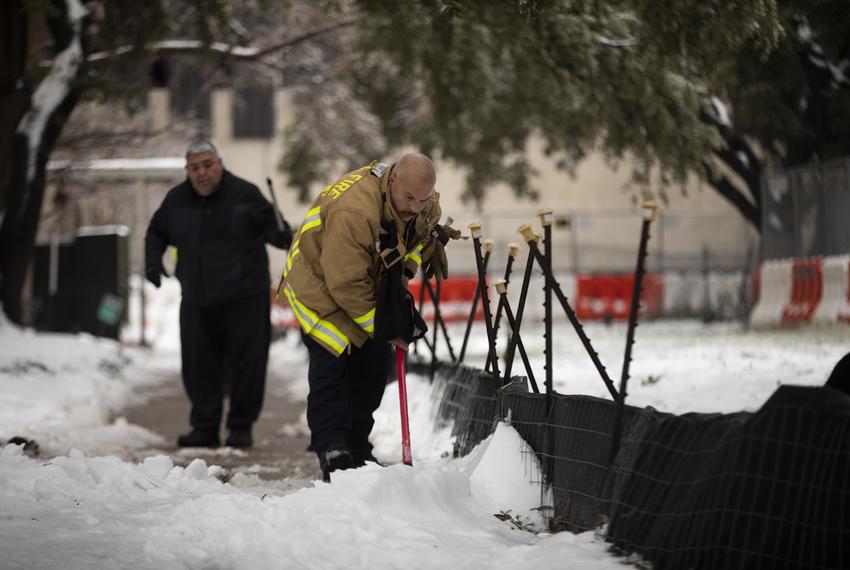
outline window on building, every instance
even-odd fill
[[[189,118],[205,120],[210,120],[210,85],[198,67],[186,62],[172,62],[170,77],[170,104],[172,116],[179,118]]]
[[[274,133],[274,113],[273,98],[274,92],[271,85],[252,82],[246,82],[233,88],[232,130],[234,138],[271,138]]]

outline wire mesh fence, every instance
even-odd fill
[[[435,376],[441,421],[453,423],[459,454],[465,454],[494,431],[497,421],[507,421],[517,430],[542,466],[541,494],[551,529],[579,532],[607,525],[607,539],[622,553],[638,553],[658,570],[685,568],[847,568],[850,563],[850,397],[832,389],[783,386],[755,413],[673,415],[648,408],[626,407],[623,436],[615,456],[611,455],[616,402],[584,395],[546,395],[530,393],[522,377],[503,387],[490,375],[468,367],[440,363]]]
[[[614,468],[620,481],[612,491],[608,539],[626,551],[638,551],[660,568],[848,568],[850,556],[850,398],[828,388],[781,386],[757,413],[677,415],[649,413],[644,433],[637,439],[633,434],[630,460],[618,460]]]

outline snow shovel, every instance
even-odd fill
[[[407,397],[405,374],[405,350],[400,347],[396,347],[396,359],[398,380],[402,435],[402,458],[405,465],[412,466],[412,459],[409,428]]]

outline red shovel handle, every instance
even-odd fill
[[[405,357],[406,351],[400,347],[396,347],[396,357],[398,381],[402,436],[402,458],[404,464],[412,466],[412,459],[409,426],[407,397],[405,373]]]

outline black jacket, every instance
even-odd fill
[[[162,256],[167,245],[177,246],[176,276],[181,283],[184,302],[205,306],[217,306],[239,298],[264,291],[269,293],[270,277],[265,242],[284,249],[290,247],[292,236],[289,226],[284,221],[284,232],[278,229],[273,206],[264,198],[257,187],[225,170],[218,188],[210,196],[202,197],[193,189],[188,179],[171,189],[152,218],[145,238],[146,276],[157,275],[162,272]]]

